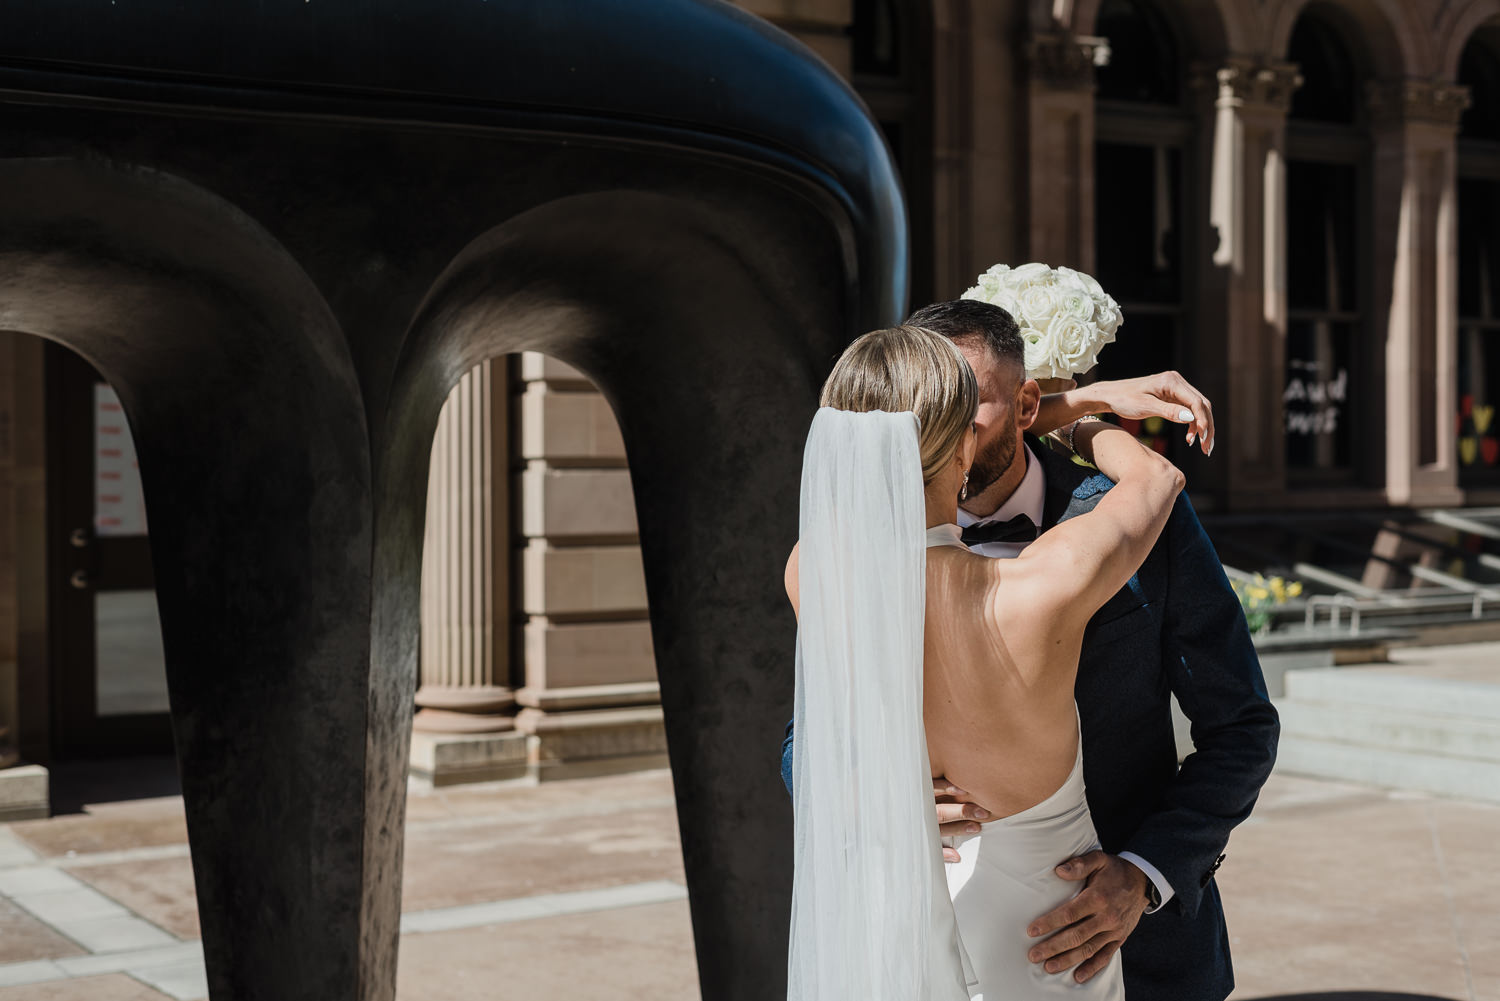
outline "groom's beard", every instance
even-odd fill
[[[1013,425],[981,451],[977,452],[970,468],[967,495],[972,497],[983,492],[996,482],[1008,469],[1016,458],[1018,437]]]

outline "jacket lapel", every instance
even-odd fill
[[[1057,453],[1038,439],[1027,436],[1026,444],[1041,463],[1046,489],[1041,530],[1046,531],[1061,521],[1092,508],[1093,503],[1080,503],[1075,496],[1076,489],[1094,474]]]

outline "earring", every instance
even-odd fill
[[[969,472],[966,468],[963,475],[963,480],[960,491],[959,496],[960,501],[965,500],[967,496],[967,491],[969,476]]]

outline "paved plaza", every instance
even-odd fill
[[[687,1001],[698,997],[669,774],[653,772],[524,787],[492,785],[413,793],[410,800],[398,998],[404,1001],[493,1001],[497,998]],[[1339,998],[1408,996],[1500,1001],[1500,876],[1495,865],[1500,807],[1277,774],[1268,784],[1255,817],[1236,832],[1219,877],[1226,901],[1241,999],[1339,992]],[[206,996],[181,800],[159,797],[87,806],[83,812],[0,826],[0,1001],[185,1001]]]

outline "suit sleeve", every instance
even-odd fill
[[[781,769],[783,781],[788,793],[792,793],[793,784],[792,773],[793,765],[794,721],[789,721],[786,728],[782,751]]]
[[[1190,726],[1195,750],[1185,759],[1157,809],[1149,815],[1125,847],[1156,866],[1173,886],[1175,903],[1187,917],[1196,913],[1204,890],[1218,865],[1232,829],[1248,816],[1274,763],[1279,733],[1278,714],[1269,699],[1259,661],[1240,606],[1211,543],[1185,495],[1179,498],[1160,542],[1169,561],[1163,615],[1162,665]]]

